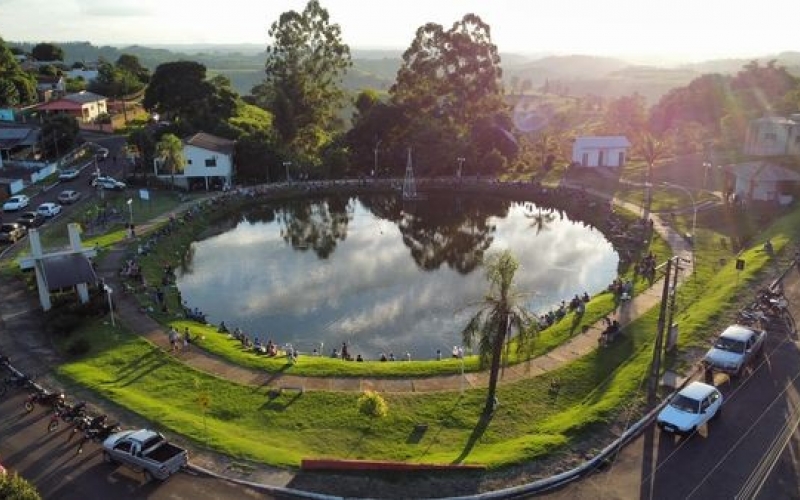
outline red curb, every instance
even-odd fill
[[[485,471],[486,467],[482,465],[460,464],[435,464],[413,463],[386,461],[364,460],[313,459],[301,459],[301,469],[307,471],[414,471],[418,472],[423,471],[444,471],[448,470],[459,471],[467,470],[478,471]]]

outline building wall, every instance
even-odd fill
[[[580,164],[585,167],[596,167],[600,166],[609,167],[619,167],[624,166],[627,157],[626,148],[616,148],[610,147],[606,148],[586,147],[574,147],[572,161]]]
[[[787,122],[776,122],[761,120],[754,120],[748,126],[745,141],[744,153],[749,155],[758,156],[778,156],[788,154],[797,154],[800,150],[800,143],[796,142],[800,127]]]
[[[232,164],[232,158],[225,154],[200,148],[190,145],[184,145],[184,152],[187,162],[184,173],[186,177],[225,177],[230,183],[233,171]]]

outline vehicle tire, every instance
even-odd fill
[[[145,485],[153,481],[153,479],[154,479],[152,475],[148,470],[144,470],[143,473]]]
[[[27,401],[24,403],[24,407],[27,413],[33,412],[34,406],[33,402],[29,401]]]
[[[722,415],[722,407],[720,406],[717,410],[715,414],[711,417],[711,420],[718,420]]]
[[[57,419],[56,419],[52,421],[51,421],[48,426],[48,432],[53,432],[57,430],[59,426],[59,423]]]

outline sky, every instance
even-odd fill
[[[723,57],[749,57],[800,49],[796,22],[800,15],[800,2],[788,0],[403,0],[319,0],[328,11],[332,22],[341,25],[343,41],[353,48],[387,48],[403,50],[409,46],[418,27],[432,21],[448,28],[466,13],[475,13],[491,26],[493,40],[501,52],[531,54],[584,54],[610,56],[645,57],[692,61]],[[268,45],[268,28],[286,10],[303,10],[306,0],[67,0],[0,0],[0,37],[8,41],[55,42],[88,41],[96,45],[232,43],[251,43]]]

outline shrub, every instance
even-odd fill
[[[81,338],[76,340],[69,345],[67,349],[67,353],[71,356],[78,357],[86,354],[91,350],[91,345],[89,341],[85,338]]]
[[[4,499],[23,500],[41,500],[41,497],[33,485],[23,478],[13,473],[0,476],[0,498]]]
[[[373,391],[366,391],[358,398],[358,408],[360,413],[375,418],[385,417],[388,413],[388,405],[381,395]]]

